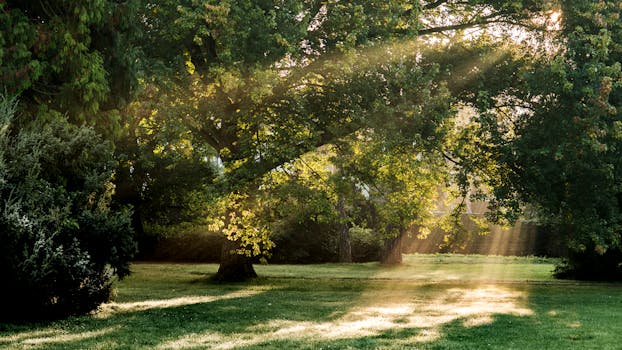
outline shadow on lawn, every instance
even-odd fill
[[[196,335],[210,338],[199,341],[202,347],[208,348],[226,338],[234,338],[243,333],[261,334],[263,326],[275,321],[300,322],[311,320],[329,321],[338,316],[355,301],[358,288],[340,286],[335,282],[323,283],[319,290],[311,285],[285,281],[261,279],[251,284],[218,284],[193,282],[189,294],[165,299],[106,304],[98,314],[52,323],[5,325],[0,330],[7,327],[11,334],[0,332],[0,348],[58,349],[133,348],[153,349],[165,343]],[[313,300],[307,299],[310,287],[313,291]],[[197,295],[201,290],[206,295]]]
[[[622,297],[618,288],[613,295],[596,301],[595,308],[585,308],[602,290],[583,287],[514,285],[419,283],[376,281],[368,282],[341,280],[263,279],[250,284],[215,285],[194,283],[192,291],[204,291],[206,295],[187,294],[167,299],[130,302],[113,305],[94,316],[77,318],[62,322],[62,330],[50,330],[50,326],[30,327],[25,332],[13,332],[12,336],[0,336],[0,347],[46,349],[104,349],[117,348],[136,349],[320,349],[463,349],[486,348],[506,349],[543,348],[605,348],[602,343],[594,343],[598,329],[614,325],[616,312],[611,312],[611,300],[619,307]],[[598,323],[587,326],[585,320],[590,312],[603,319],[603,324]],[[568,309],[568,303],[576,303],[575,308]],[[615,329],[607,334],[615,337]]]

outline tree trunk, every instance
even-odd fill
[[[136,200],[133,204],[133,209],[131,219],[131,224],[134,230],[136,238],[137,237],[143,237],[145,232],[144,231],[143,221],[142,218],[140,204],[138,200]]]
[[[254,269],[251,258],[235,253],[235,249],[237,248],[236,243],[228,240],[223,243],[220,265],[217,273],[214,277],[214,280],[226,282],[238,282],[248,280],[248,279],[258,277]]]
[[[343,199],[340,197],[338,200],[337,208],[339,215],[340,224],[339,231],[339,263],[352,263],[351,240],[350,242],[348,219],[346,211],[344,206]]]
[[[384,265],[397,265],[402,263],[402,235],[401,233],[395,237],[385,239],[383,248],[381,254],[380,262]]]

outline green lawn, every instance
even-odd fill
[[[346,265],[335,264],[294,266],[290,265],[256,266],[261,278],[249,283],[231,284],[213,284],[207,278],[217,270],[217,265],[151,264],[134,264],[131,278],[118,283],[115,301],[104,306],[95,314],[47,324],[0,325],[0,348],[5,349],[565,349],[622,349],[622,284],[603,284],[557,281],[551,278],[552,261],[533,258],[512,258],[450,255],[407,255],[403,266],[387,268],[374,263]]]

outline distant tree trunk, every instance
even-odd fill
[[[385,239],[383,248],[381,254],[380,262],[384,265],[397,265],[402,263],[402,235],[401,233],[395,237]]]
[[[344,263],[351,263],[352,261],[351,243],[349,233],[349,227],[347,219],[348,219],[344,204],[343,198],[340,196],[338,200],[337,208],[339,215],[340,222],[339,233],[339,262]]]
[[[217,274],[214,276],[214,280],[228,282],[235,282],[244,281],[251,278],[258,277],[254,269],[251,258],[235,253],[237,247],[236,243],[228,240],[226,240],[223,244],[222,248],[220,265]]]
[[[141,212],[140,204],[138,200],[136,200],[133,205],[133,209],[131,219],[131,224],[137,237],[141,237],[144,236],[144,229],[142,217]]]
[[[136,184],[138,174],[133,175],[129,168],[125,167],[119,167],[115,173],[116,180],[115,183],[115,190],[113,198],[114,202],[121,205],[130,205],[132,208],[131,225],[134,230],[135,236],[140,242],[144,237],[144,232],[143,217],[141,209],[143,202],[141,198],[140,186]]]

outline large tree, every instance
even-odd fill
[[[442,51],[425,49],[446,35],[461,36],[458,31],[501,25],[533,25],[532,19],[543,7],[542,2],[520,1],[448,1],[423,2],[397,1],[382,2],[300,1],[263,2],[259,1],[218,1],[146,2],[142,16],[148,38],[144,40],[153,57],[160,57],[161,66],[174,67],[176,86],[171,92],[180,115],[197,136],[203,138],[217,153],[226,169],[216,188],[224,193],[240,191],[250,193],[260,188],[257,179],[264,174],[316,147],[335,142],[361,130],[380,130],[388,125],[403,124],[403,131],[421,135],[441,124],[452,115],[446,105],[436,116],[425,108],[428,99],[434,99],[446,89],[439,77],[447,72],[439,70],[438,60],[453,61],[443,67],[459,75],[461,69],[474,69],[442,55]],[[470,51],[469,61],[477,56],[482,51]],[[225,262],[230,255],[228,249],[223,256]],[[463,88],[478,88],[475,84]],[[242,271],[251,271],[247,265]]]
[[[496,172],[487,171],[483,178],[493,187],[494,205],[499,218],[514,218],[521,212],[538,219],[553,232],[563,238],[568,247],[567,260],[557,269],[560,276],[594,279],[622,279],[621,232],[620,149],[620,129],[622,94],[620,62],[622,58],[622,28],[619,21],[620,9],[616,3],[584,1],[561,1],[559,11],[553,15],[561,21],[551,30],[556,30],[557,37],[535,62],[520,69],[515,87],[509,86],[501,94],[482,96],[477,106],[482,113],[476,119],[481,127],[477,133],[482,151],[495,166]]]

